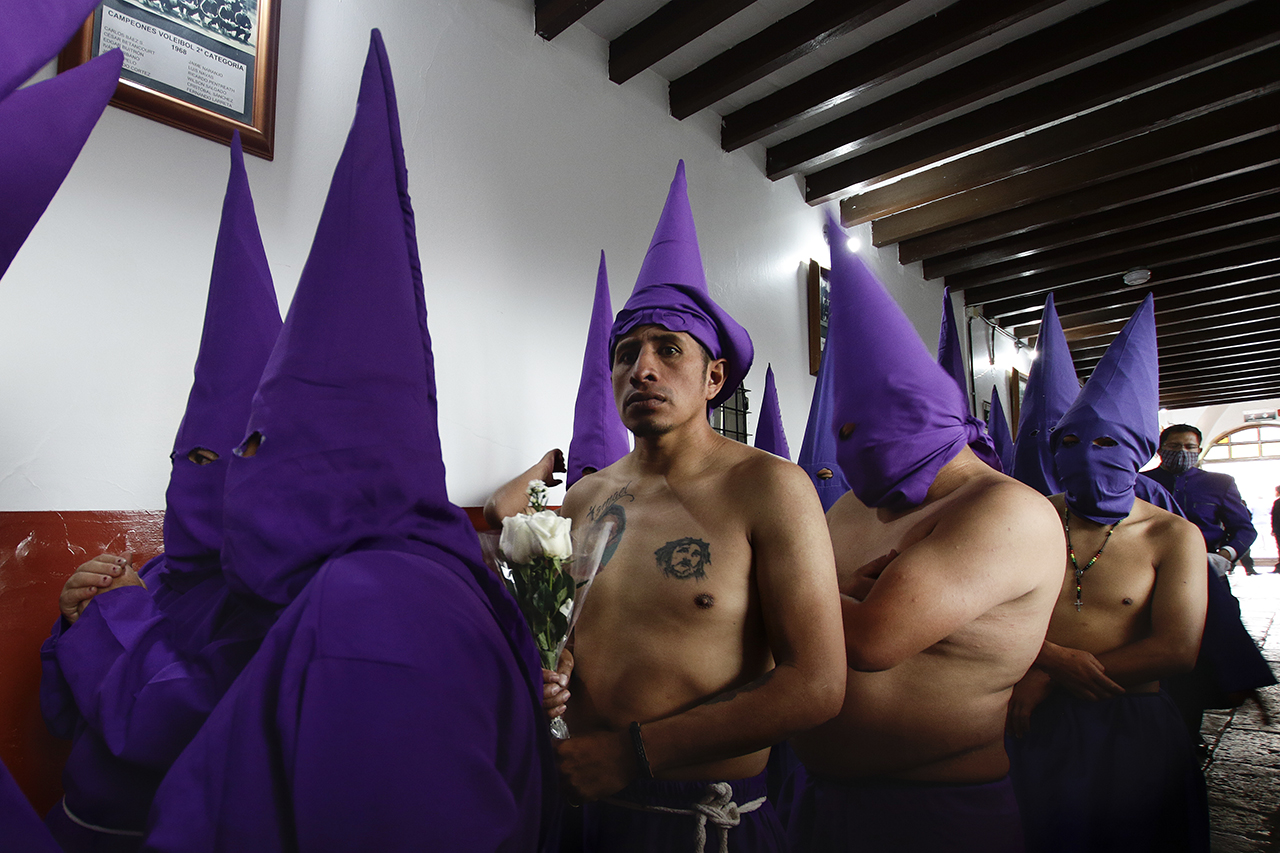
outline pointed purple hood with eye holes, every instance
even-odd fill
[[[281,606],[290,602],[327,559],[380,539],[422,541],[474,567],[483,567],[477,536],[465,513],[448,500],[439,438],[434,366],[416,237],[390,68],[379,32],[374,31],[362,79],[355,118],[333,177],[308,260],[254,400],[246,434],[262,436],[256,455],[234,459],[228,471],[223,565],[233,586],[241,593]]]
[[[1057,479],[1064,490],[1069,511],[1102,524],[1114,524],[1129,515],[1135,496],[1135,482],[1139,468],[1150,460],[1155,453],[1159,431],[1158,353],[1152,294],[1147,297],[1108,348],[1078,396],[1054,428],[1051,438]],[[1072,444],[1063,444],[1066,436],[1074,436]]]
[[[177,432],[171,457],[173,468],[166,496],[164,539],[166,571],[173,573],[201,574],[220,570],[220,551],[222,546],[224,485],[235,447],[244,439],[252,399],[281,326],[280,312],[258,227],[238,131],[233,136],[230,152],[231,166],[214,257],[201,339],[186,411]],[[192,459],[193,452],[202,448],[218,455],[215,461],[201,465]]]
[[[944,285],[937,362],[948,374],[952,376],[960,389],[967,407],[969,404],[968,381],[964,365],[961,341],[952,306],[949,288]]]
[[[832,361],[829,355],[831,337],[829,332],[826,347],[822,353],[805,431],[797,462],[805,471],[813,482],[825,512],[842,496],[851,489],[839,465],[836,450],[836,436],[832,425],[835,419],[834,373],[831,367]]]
[[[1054,470],[1052,450],[1050,446],[1051,431],[1079,394],[1080,387],[1066,339],[1059,320],[1052,292],[1047,296],[1037,339],[1034,360],[1031,365],[1019,411],[1019,421],[1013,453],[1013,477],[1047,496],[1061,492]]]
[[[753,344],[747,331],[710,297],[688,196],[684,163],[681,159],[631,297],[617,315],[610,334],[609,351],[611,355],[618,339],[637,326],[651,324],[691,335],[707,348],[713,359],[727,359],[726,378],[722,389],[709,403],[710,407],[719,406],[731,397],[748,373],[754,356]]]
[[[600,470],[622,458],[629,450],[628,433],[619,416],[612,391],[609,351],[609,333],[613,317],[604,252],[602,251],[574,415],[574,426],[566,466],[566,487],[570,487],[583,476],[586,468]]]
[[[1013,442],[998,391],[998,387],[993,386],[991,399],[990,410],[987,421],[987,432],[991,437],[995,450],[1001,461],[1002,471],[1012,471]]]
[[[999,463],[982,423],[968,415],[968,407],[955,381],[934,360],[901,309],[861,260],[849,252],[837,222],[829,218],[831,253],[831,310],[827,356],[833,360],[836,417],[830,427],[836,432],[838,461],[855,494],[865,505],[902,510],[920,504],[941,468],[968,444],[978,456],[998,470]]]
[[[783,427],[775,380],[771,365],[767,365],[765,387],[760,406],[760,414],[758,419],[754,446],[790,461],[790,453]]]
[[[0,277],[6,271],[65,179],[116,88],[124,56],[118,48],[53,78],[18,90],[0,100]],[[0,29],[6,29],[10,22],[1,20]],[[5,55],[0,49],[0,63]]]

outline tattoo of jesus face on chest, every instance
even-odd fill
[[[657,564],[666,576],[680,580],[689,579],[701,580],[706,577],[706,570],[711,564],[709,544],[702,540],[690,537],[685,537],[667,543],[655,552]]]
[[[601,560],[601,568],[607,565],[618,546],[626,527],[626,514],[621,502],[634,502],[635,498],[627,491],[630,482],[598,504],[589,508],[587,516],[592,523],[610,517],[615,523],[614,528],[605,547]]]

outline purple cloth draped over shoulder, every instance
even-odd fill
[[[761,399],[759,416],[754,444],[757,449],[761,449],[790,461],[790,453],[782,423],[781,414],[773,371],[770,364],[767,368],[764,393]]]
[[[100,593],[73,626],[60,618],[43,649],[42,708],[53,729],[75,741],[64,772],[65,801],[50,812],[48,821],[65,850],[127,849],[138,844],[152,798],[162,776],[257,648],[277,610],[230,596],[220,565],[223,493],[229,461],[243,434],[252,396],[282,322],[259,233],[237,133],[231,145],[231,167],[211,275],[202,334],[186,411],[175,438],[164,525],[165,551],[138,572],[148,587],[129,587]],[[72,820],[68,813],[104,831],[91,830]],[[196,449],[212,452],[201,458],[191,456]],[[68,722],[68,695],[75,710]]]
[[[434,362],[393,85],[381,34],[373,30],[354,119],[290,310],[254,398],[245,446],[228,469],[223,562],[230,583],[240,595],[286,608],[261,648],[163,781],[152,809],[145,849],[158,851],[421,850],[533,851],[544,840],[554,772],[547,724],[542,711],[540,662],[518,606],[483,562],[477,537],[465,513],[448,500],[439,436]],[[445,690],[460,674],[465,674],[465,689]]]
[[[695,849],[696,817],[692,815],[654,812],[601,801],[583,805],[584,853],[692,853]],[[740,814],[740,823],[729,830],[727,851],[720,845],[720,834],[713,820],[707,820],[704,853],[781,853],[787,849],[784,831],[772,804],[766,799],[757,809]],[[610,799],[642,807],[648,806],[693,811],[696,804],[708,798],[708,781],[637,780]],[[732,790],[732,802],[740,807],[767,795],[766,774],[727,782]]]
[[[1021,853],[1025,848],[1022,826],[1012,784],[1008,777],[991,783],[968,785],[917,784],[890,781],[857,783],[841,783],[808,776],[795,802],[788,829],[791,853],[928,853],[945,850],[954,853]]]
[[[831,218],[828,227],[831,250],[831,309],[827,357],[833,360],[835,400],[834,421],[825,426],[837,436],[837,458],[854,492],[865,505],[900,510],[920,504],[939,471],[967,445],[984,461],[999,471],[999,462],[983,424],[968,413],[968,406],[955,381],[935,362],[903,312],[863,262],[849,251],[839,225]]]
[[[613,318],[605,255],[602,250],[574,412],[573,433],[566,461],[566,488],[571,487],[584,475],[587,468],[602,470],[625,456],[629,452],[628,433],[619,416],[612,390],[609,351],[609,337]]]
[[[1094,702],[1077,699],[1058,689],[1032,712],[1029,732],[1021,738],[1007,737],[1006,746],[1031,853],[1201,853],[1208,850],[1209,831],[1205,783],[1188,734],[1172,701],[1164,693],[1130,694]]]

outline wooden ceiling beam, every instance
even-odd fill
[[[621,84],[693,41],[751,4],[755,0],[671,0],[647,17],[611,41],[609,47],[609,77],[612,82]]]
[[[1158,349],[1162,352],[1168,350],[1184,351],[1189,348],[1201,347],[1204,352],[1213,351],[1218,348],[1232,345],[1233,338],[1255,340],[1257,335],[1280,335],[1280,317],[1269,315],[1222,327],[1217,326],[1158,335]],[[1110,334],[1068,343],[1074,361],[1079,368],[1087,358],[1100,355],[1114,338],[1116,334]]]
[[[1063,0],[958,0],[935,14],[918,21],[800,80],[724,116],[721,137],[722,150],[732,151],[806,118],[813,116],[941,58],[1043,10],[1059,4]]]
[[[1186,394],[1197,394],[1202,395],[1213,392],[1220,393],[1226,392],[1243,394],[1249,396],[1272,396],[1258,392],[1271,388],[1280,388],[1280,377],[1269,371],[1261,371],[1254,374],[1242,375],[1237,377],[1211,378],[1199,383],[1169,387],[1161,386],[1161,398],[1174,397]]]
[[[1215,371],[1206,375],[1171,378],[1168,382],[1162,375],[1159,385],[1161,393],[1169,394],[1184,390],[1197,390],[1215,386],[1232,385],[1252,385],[1262,382],[1280,384],[1280,358],[1251,366],[1228,370]]]
[[[1226,393],[1220,396],[1209,396],[1195,395],[1184,401],[1162,400],[1160,404],[1162,408],[1173,409],[1186,408],[1219,404],[1242,403],[1279,396],[1280,393],[1272,393],[1250,394],[1246,396],[1237,396],[1230,393]],[[1280,392],[1280,388],[1271,390]]]
[[[1280,37],[1280,7],[1270,0],[1254,1],[1106,60],[926,128],[928,129],[860,153],[808,175],[807,183],[817,197],[827,196],[833,187],[869,187],[966,152],[1029,131],[1065,116],[1074,115],[1272,44]]]
[[[1280,164],[1196,186],[1155,199],[1085,217],[990,243],[923,260],[924,278],[929,279],[962,273],[1003,262],[1110,237],[1178,219],[1220,210],[1225,206],[1280,193]]]
[[[1151,266],[1154,282],[1172,282],[1195,276],[1235,269],[1241,269],[1256,264],[1280,259],[1280,235],[1273,235],[1272,239],[1236,248],[1225,246],[1213,247],[1210,253],[1180,262]],[[966,305],[979,305],[988,302],[1020,296],[1031,298],[1038,296],[1042,303],[1045,293],[1074,285],[1086,285],[1112,289],[1122,283],[1120,275],[1116,273],[1075,281],[1050,281],[1045,277],[1034,283],[1026,279],[1009,283],[971,288],[965,291]]]
[[[954,290],[1063,273],[1069,276],[1071,270],[1102,264],[1107,269],[1119,268],[1118,275],[1132,268],[1149,268],[1160,260],[1185,256],[1189,248],[1201,249],[1222,239],[1224,245],[1245,245],[1258,236],[1280,235],[1275,219],[1280,216],[1280,194],[1273,194],[1214,209],[1209,211],[1106,236],[1061,248],[1028,255],[947,276],[946,284]]]
[[[766,174],[774,180],[799,172],[807,172],[857,150],[920,127],[929,121],[956,111],[972,109],[986,98],[1119,46],[1194,13],[1219,4],[1219,0],[1165,0],[1158,4],[1138,4],[1121,0],[1110,0],[994,49],[949,70],[769,148],[766,154]]]
[[[814,0],[805,6],[671,82],[669,88],[670,113],[674,118],[683,119],[801,57],[817,50],[908,0]]]
[[[1280,93],[1270,91],[1259,97],[1238,102],[1210,112],[989,184],[887,215],[878,207],[873,211],[865,207],[859,195],[841,200],[841,218],[846,227],[874,218],[872,244],[882,246],[989,215],[992,210],[1004,210],[1055,197],[1184,158],[1209,149],[1280,129]]]
[[[988,215],[984,218],[902,241],[898,245],[900,263],[906,264],[1045,227],[1095,213],[1122,209],[1140,202],[1166,197],[1175,192],[1280,163],[1280,132],[1272,132],[1204,152],[1191,157],[1044,201]]]
[[[535,33],[547,41],[551,40],[580,19],[599,4],[603,0],[535,0]]]
[[[1280,351],[1280,343],[1271,331],[1256,331],[1250,334],[1220,341],[1211,352],[1203,350],[1200,345],[1162,346],[1158,343],[1160,365],[1162,370],[1167,365],[1180,368],[1202,364],[1214,365],[1218,363],[1251,357],[1256,353],[1266,353],[1273,347]],[[1101,347],[1073,360],[1080,368],[1091,370],[1101,358],[1106,347]]]
[[[1162,361],[1160,365],[1160,377],[1169,379],[1189,375],[1202,375],[1220,370],[1229,370],[1239,366],[1245,366],[1265,364],[1272,364],[1280,376],[1280,342],[1265,349],[1253,349],[1246,356],[1239,353],[1186,361],[1175,361],[1167,364]]]

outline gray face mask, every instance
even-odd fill
[[[1160,467],[1176,474],[1182,473],[1196,466],[1199,455],[1198,451],[1178,450],[1162,454]]]

